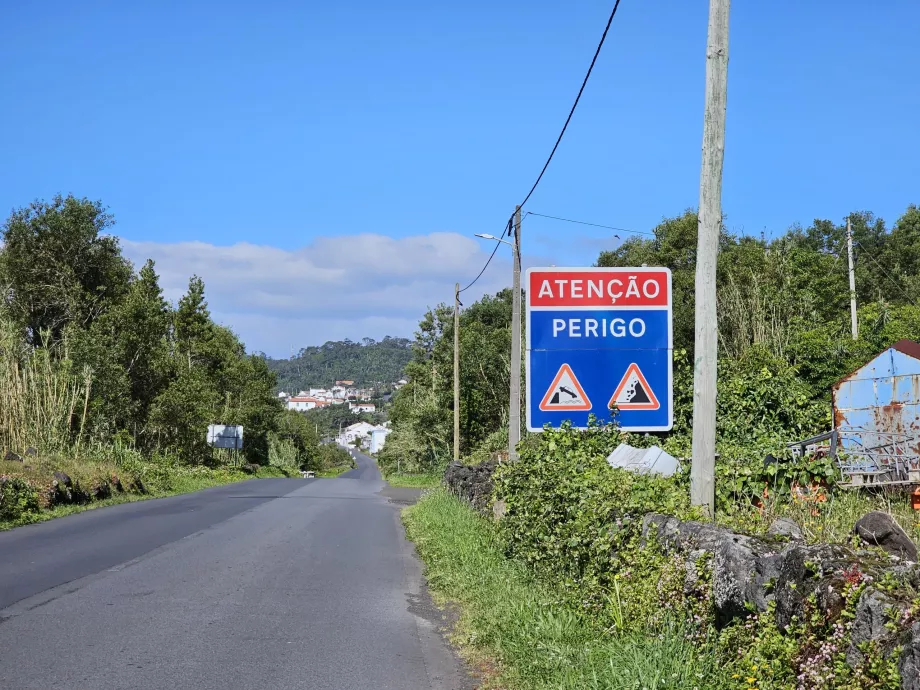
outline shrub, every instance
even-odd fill
[[[577,431],[565,426],[558,430],[549,430],[521,445],[519,462],[501,465],[495,475],[495,494],[506,502],[506,512],[500,524],[509,554],[533,566],[549,570],[572,583],[581,582],[609,584],[615,572],[616,551],[633,537],[644,513],[654,511],[684,516],[690,513],[688,495],[678,478],[642,475],[609,467],[606,458],[621,440],[620,434],[609,426],[598,426],[585,431]]]
[[[38,493],[31,483],[21,478],[4,475],[0,475],[0,521],[13,521],[28,513],[37,513],[40,509]]]

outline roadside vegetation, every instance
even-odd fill
[[[190,276],[187,290],[174,305],[165,300],[152,260],[137,269],[121,253],[117,238],[109,234],[115,220],[100,202],[60,196],[13,211],[0,230],[0,491],[0,521],[7,524],[34,519],[62,506],[84,506],[129,495],[157,495],[256,476],[277,476],[305,469],[345,466],[347,453],[321,444],[315,429],[286,413],[274,394],[275,377],[262,356],[248,355],[235,333],[211,319],[201,278]],[[206,445],[206,428],[212,423],[244,425],[243,451],[216,450]]]
[[[493,478],[501,519],[488,520],[438,489],[406,513],[407,526],[424,559],[433,585],[446,597],[460,603],[459,639],[499,665],[502,687],[642,687],[800,689],[899,688],[899,649],[912,649],[911,624],[920,619],[920,588],[912,578],[890,574],[888,556],[860,547],[846,552],[858,560],[841,570],[822,559],[854,545],[854,523],[872,510],[890,515],[915,541],[920,540],[920,521],[904,489],[857,491],[841,488],[839,470],[826,458],[797,459],[787,452],[786,444],[831,429],[831,385],[901,338],[920,340],[920,309],[911,297],[920,285],[920,209],[912,205],[892,227],[868,213],[850,214],[855,237],[860,332],[857,340],[850,338],[845,233],[846,224],[817,220],[807,228],[796,226],[772,240],[723,234],[718,279],[720,356],[717,409],[716,524],[770,545],[768,529],[777,517],[789,517],[801,527],[810,581],[833,582],[834,610],[816,592],[799,597],[796,616],[779,624],[775,610],[752,609],[739,618],[721,619],[711,593],[712,559],[693,564],[641,539],[642,516],[659,512],[685,521],[700,517],[689,505],[689,463],[692,419],[693,303],[697,217],[692,211],[661,222],[650,239],[632,239],[598,257],[598,266],[662,265],[672,269],[674,289],[674,429],[666,434],[628,434],[617,430],[615,411],[586,433],[567,429],[524,435],[516,464],[499,463]],[[395,430],[380,456],[385,471],[440,474],[452,455],[452,309],[443,304],[424,315],[415,338],[408,385],[396,394],[389,414]],[[466,307],[461,314],[461,450],[465,464],[501,458],[506,446],[511,294],[503,292]],[[669,478],[638,476],[610,468],[605,459],[623,441],[642,448],[655,444],[683,461],[683,472]],[[877,639],[850,644],[865,630],[870,595],[888,603],[875,611]],[[693,669],[698,678],[674,677],[657,644]],[[498,581],[480,574],[493,569],[502,574]],[[660,676],[630,676],[658,669]]]
[[[920,310],[912,297],[920,286],[920,208],[911,205],[892,227],[868,212],[850,214],[856,246],[856,281],[859,288],[859,339],[851,339],[846,251],[846,224],[817,219],[808,228],[796,225],[774,239],[723,234],[718,270],[719,330],[720,351],[717,420],[719,461],[717,465],[720,509],[732,511],[737,496],[756,492],[765,456],[785,457],[785,444],[831,428],[830,385],[900,338],[920,338]],[[394,397],[388,414],[394,429],[379,457],[384,472],[441,473],[452,458],[452,389],[453,327],[452,306],[442,304],[428,311],[421,320],[412,345],[412,359],[406,368],[409,381]],[[479,462],[507,449],[511,292],[506,290],[465,307],[460,315],[460,448],[464,462]],[[674,429],[667,434],[631,435],[627,440],[634,446],[659,445],[677,458],[689,458],[692,409],[694,286],[697,216],[689,210],[654,227],[652,238],[633,238],[598,256],[598,266],[667,266],[672,270],[674,301]]]
[[[852,565],[831,565],[826,546],[800,552],[808,558],[795,615],[780,626],[774,601],[764,610],[743,609],[727,619],[713,588],[714,560],[703,551],[678,553],[661,548],[653,535],[643,535],[643,515],[660,512],[686,521],[701,518],[689,504],[687,473],[667,478],[611,469],[605,457],[623,437],[615,428],[599,427],[584,433],[567,429],[547,432],[522,448],[519,462],[499,465],[494,475],[494,496],[503,502],[499,520],[487,519],[442,487],[429,493],[404,513],[409,535],[417,544],[430,584],[445,602],[454,602],[461,613],[453,636],[476,666],[493,670],[495,688],[697,688],[711,690],[835,690],[862,688],[894,690],[902,687],[898,666],[902,645],[908,644],[911,622],[920,619],[920,595],[910,569],[896,568],[883,553],[864,551]],[[853,521],[871,507],[884,507],[890,496],[865,497],[841,492],[840,503],[829,501],[783,511],[801,518],[807,515],[828,526],[826,533],[810,532],[808,542],[836,536],[842,545],[851,544]],[[870,591],[883,598],[874,638],[857,643]],[[750,526],[764,534],[760,526],[726,513],[719,522],[742,535]],[[780,494],[791,486],[791,479],[760,477]],[[783,538],[761,537],[768,551],[779,551],[788,542]],[[916,538],[918,525],[912,516],[904,522]],[[827,605],[826,591],[837,592],[834,605]],[[760,511],[749,496],[746,514]],[[778,584],[764,583],[765,593]],[[794,583],[782,591],[795,592]]]
[[[613,634],[599,618],[592,618],[571,604],[569,593],[504,555],[504,543],[495,528],[442,488],[427,494],[419,503],[404,512],[407,531],[425,562],[428,582],[442,603],[452,602],[458,605],[461,613],[452,637],[473,665],[484,671],[486,686],[561,690],[620,689],[671,690],[715,687],[708,683],[721,674],[710,649],[695,643],[680,620],[663,620],[654,630],[642,627]]]
[[[392,486],[396,487],[426,489],[434,488],[440,485],[442,481],[442,477],[440,474],[432,473],[413,474],[392,472],[383,475],[383,478]]]

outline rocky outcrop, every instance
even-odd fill
[[[905,560],[917,562],[918,558],[918,552],[916,546],[907,534],[889,514],[878,511],[874,511],[867,514],[858,520],[853,531],[864,543],[873,546],[879,546],[888,552]]]
[[[877,644],[882,651],[890,652],[895,645],[897,636],[893,630],[887,625],[890,611],[894,608],[895,602],[888,596],[874,589],[866,589],[861,596],[857,605],[851,633],[850,645],[846,657],[847,662],[852,668],[866,660],[861,647],[867,642]]]
[[[654,538],[666,554],[681,553],[688,555],[687,564],[688,574],[702,555],[709,554],[712,558],[712,594],[718,623],[723,625],[735,618],[744,616],[752,610],[765,611],[772,597],[771,592],[772,583],[779,577],[782,558],[775,544],[708,523],[689,521],[683,522],[671,517],[658,514],[648,514],[643,521],[643,538],[647,540]]]
[[[53,474],[55,480],[59,486],[68,487],[72,487],[72,480],[69,475],[63,472],[59,471],[55,471]]]
[[[817,607],[829,618],[837,619],[846,604],[843,598],[844,585],[848,581],[855,582],[866,574],[866,567],[860,567],[859,557],[847,547],[824,544],[809,546],[794,544],[784,548],[781,554],[780,572],[774,588],[774,597],[776,601],[776,621],[780,627],[786,627],[796,618],[801,620],[804,616],[806,602],[814,594]]]
[[[15,452],[8,450],[4,456],[4,460],[10,462],[23,462],[23,458]]]
[[[770,535],[761,538],[743,534],[706,522],[682,521],[662,514],[647,514],[643,521],[643,538],[647,541],[654,540],[666,554],[683,554],[689,578],[694,573],[701,556],[711,557],[712,595],[718,625],[724,625],[753,611],[765,612],[774,601],[776,620],[779,627],[787,627],[795,618],[802,619],[810,599],[828,619],[837,619],[845,605],[843,594],[847,585],[873,581],[887,571],[907,583],[917,579],[920,575],[910,564],[896,564],[869,552],[856,552],[846,546],[825,544],[809,545],[790,539],[799,535],[787,525],[782,528],[789,536]],[[857,639],[862,641],[880,639],[879,621],[883,598],[879,595],[872,597],[867,596],[861,605]],[[857,659],[856,651],[850,657]]]
[[[794,521],[788,518],[780,517],[773,521],[767,532],[768,536],[783,537],[793,541],[805,541],[805,536],[800,526]]]
[[[900,674],[902,690],[920,690],[920,623],[913,623],[902,649],[898,666]]]
[[[461,498],[467,501],[478,511],[484,514],[489,514],[492,510],[492,493],[493,489],[492,476],[498,463],[493,460],[477,465],[470,466],[452,462],[447,468],[444,475],[444,481],[449,490]]]

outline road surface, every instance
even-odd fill
[[[104,508],[0,533],[0,686],[6,690],[25,688],[211,689],[246,688],[333,690],[456,690],[473,687],[437,630],[440,617],[427,598],[419,564],[399,522],[398,505],[379,492],[386,487],[372,459],[358,455],[358,468],[335,479],[275,479],[253,480],[187,495]]]

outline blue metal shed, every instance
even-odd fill
[[[835,384],[832,389],[834,429],[838,431],[841,453],[859,456],[860,473],[877,473],[883,483],[917,481],[920,477],[920,456],[920,343],[902,339]]]

